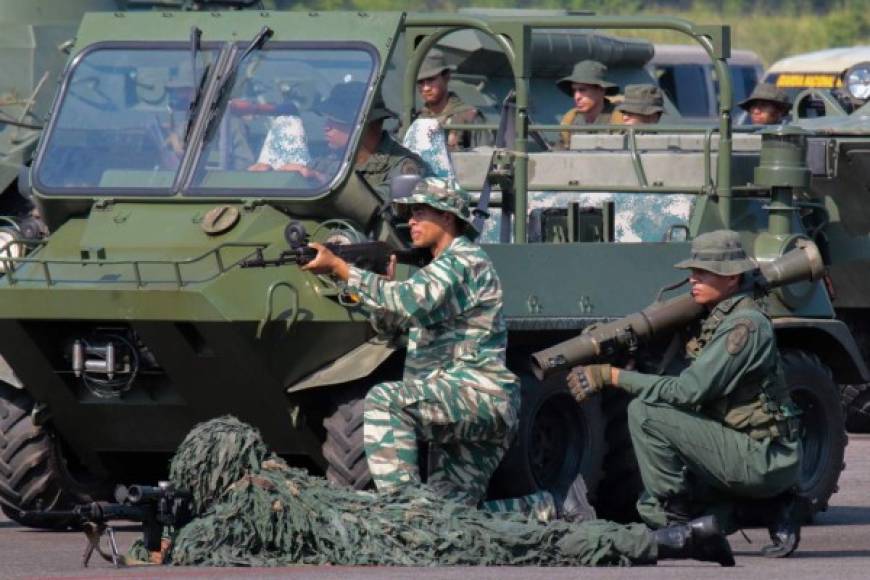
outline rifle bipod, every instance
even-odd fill
[[[113,527],[104,523],[88,522],[83,523],[83,530],[87,539],[87,545],[84,552],[82,562],[83,567],[87,568],[92,555],[95,551],[106,561],[111,563],[117,568],[127,566],[124,557],[119,554],[116,538]],[[106,554],[101,545],[101,540],[104,535],[108,538],[108,546],[110,553]]]

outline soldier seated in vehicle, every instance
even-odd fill
[[[452,151],[492,145],[494,140],[491,131],[456,130],[447,128],[452,124],[484,124],[486,121],[482,113],[476,108],[466,104],[448,88],[452,68],[447,65],[442,51],[433,50],[428,53],[418,72],[416,84],[423,102],[423,107],[417,118],[435,118],[445,129],[448,149]]]
[[[328,150],[327,155],[316,156],[309,162],[290,160],[273,168],[279,171],[293,171],[319,184],[325,183],[336,174],[349,142],[355,121],[357,105],[362,99],[367,88],[364,83],[355,81],[336,85],[328,97],[317,108],[317,112],[324,117],[324,135]],[[430,172],[425,163],[418,155],[399,144],[383,129],[383,121],[396,115],[384,105],[383,98],[379,94],[368,116],[368,122],[362,135],[355,162],[355,170],[373,187],[385,186],[394,176],[403,174],[426,175]],[[259,163],[248,168],[253,171],[268,171],[274,167],[271,163]],[[281,149],[298,149],[298,143]]]
[[[620,124],[633,126],[658,123],[664,110],[663,105],[663,96],[659,87],[651,84],[636,84],[626,86],[623,101],[616,106],[616,111],[621,115]]]
[[[606,80],[607,67],[599,62],[591,60],[584,60],[576,64],[571,74],[561,79],[556,83],[558,88],[573,99],[574,107],[561,118],[560,125],[610,124],[610,117],[614,109],[612,104],[605,96],[618,94],[618,86]],[[560,135],[561,149],[568,149],[570,144],[571,131],[563,131]]]
[[[754,269],[756,264],[746,256],[736,232],[723,230],[700,235],[693,241],[691,258],[677,264],[676,268],[689,269],[693,300],[710,310],[697,335],[685,347],[692,362],[679,376],[659,376],[598,364],[574,367],[568,377],[568,386],[579,402],[608,386],[619,388],[636,397],[627,407],[631,438],[645,490],[638,503],[638,511],[649,526],[660,527],[675,522],[687,521],[700,513],[716,513],[725,528],[734,531],[734,510],[744,501],[769,498],[768,505],[775,517],[769,528],[772,544],[761,549],[764,556],[779,557],[789,556],[799,544],[799,508],[796,494],[800,473],[799,411],[789,397],[771,321],[741,285],[743,274]]]
[[[768,83],[759,83],[748,98],[737,105],[749,113],[745,122],[754,125],[773,125],[788,122],[788,115],[791,108],[791,102],[786,92]]]

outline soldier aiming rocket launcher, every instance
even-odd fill
[[[674,331],[701,317],[704,312],[704,307],[696,303],[689,293],[668,300],[654,303],[641,311],[602,325],[591,327],[576,337],[532,354],[532,369],[536,377],[541,380],[557,372],[567,370],[574,366],[607,359],[624,352],[633,352],[643,345],[649,343],[655,338]],[[775,260],[761,264],[754,272],[748,273],[746,282],[756,294],[764,294],[775,288],[801,281],[814,281],[821,278],[825,270],[822,258],[816,245],[808,240],[800,240],[795,248]]]

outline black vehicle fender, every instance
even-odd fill
[[[799,349],[815,353],[832,371],[837,384],[856,384],[870,382],[870,371],[862,357],[857,343],[844,322],[834,319],[817,319],[789,317],[775,318],[773,322],[779,348],[790,348]]]

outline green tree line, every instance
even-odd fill
[[[675,15],[703,24],[729,24],[732,30],[733,47],[755,50],[767,65],[784,56],[832,47],[870,44],[870,0],[303,0],[300,7],[318,10],[378,10],[451,11],[466,7],[560,9],[575,11],[588,11],[603,14],[644,14]],[[643,34],[655,42],[682,42],[680,38],[667,32]]]

